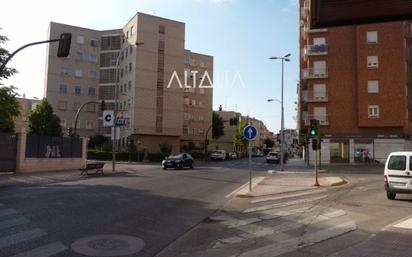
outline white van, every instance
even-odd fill
[[[391,200],[395,199],[397,193],[412,193],[412,152],[392,152],[387,159],[385,166],[384,176],[385,188],[387,194],[387,198]]]

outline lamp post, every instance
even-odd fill
[[[115,92],[115,97],[114,116],[113,130],[112,147],[112,169],[113,173],[115,171],[116,153],[116,149],[117,145],[116,144],[116,136],[117,138],[116,131],[116,123],[118,108],[118,97],[119,99],[118,90],[119,80],[120,80],[119,76],[120,62],[120,58],[123,52],[124,48],[121,48],[118,56],[116,60],[116,73]],[[136,41],[135,46],[142,45],[145,43],[141,42],[137,42]]]
[[[283,98],[284,78],[284,61],[288,62],[290,61],[289,57],[291,56],[290,52],[282,57],[271,57],[268,59],[273,60],[281,59],[282,63],[281,78],[281,145],[280,149],[281,157],[280,170],[283,171],[284,169],[284,111]]]

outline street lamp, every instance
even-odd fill
[[[124,48],[120,50],[119,54],[116,60],[116,73],[115,92],[115,97],[114,116],[113,130],[112,147],[112,169],[113,173],[115,171],[116,153],[116,126],[116,121],[118,109],[118,97],[119,99],[118,91],[119,79],[120,59],[123,52]],[[136,42],[134,45],[137,46],[142,45],[145,43],[143,42]]]
[[[291,56],[290,52],[282,57],[271,57],[268,59],[272,60],[276,60],[280,59],[282,60],[281,83],[281,102],[280,100],[281,106],[281,144],[280,151],[281,157],[280,170],[283,171],[284,169],[284,111],[283,98],[284,78],[284,61],[288,62],[290,61],[289,57]]]

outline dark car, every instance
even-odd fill
[[[162,167],[165,171],[168,167],[169,168],[181,169],[187,167],[191,169],[193,168],[193,159],[191,155],[187,153],[182,153],[178,154],[173,154],[168,157],[164,160],[162,162]]]

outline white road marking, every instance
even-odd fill
[[[323,196],[309,198],[305,199],[300,199],[292,201],[286,202],[278,203],[267,205],[257,207],[249,208],[243,211],[243,213],[247,213],[261,211],[289,206],[292,205],[303,204],[309,202],[320,200],[325,198],[329,195],[321,195]]]
[[[26,241],[30,240],[47,235],[47,233],[42,230],[37,228],[38,229],[34,229],[21,232],[9,236],[1,237],[0,240],[0,249],[7,247]]]
[[[314,215],[298,219],[293,219],[289,218],[288,221],[283,222],[282,224],[271,227],[254,226],[241,228],[245,233],[230,237],[217,240],[220,242],[219,246],[215,245],[214,248],[222,247],[226,244],[230,244],[239,243],[243,241],[260,237],[276,235],[287,231],[299,228],[305,225],[313,225],[318,223],[345,215],[346,215],[346,212],[342,210],[335,210],[323,214],[318,216]]]
[[[357,228],[354,222],[353,221],[342,223],[335,226],[307,234],[302,237],[297,237],[287,240],[282,241],[278,243],[272,244],[242,253],[239,257],[273,257],[285,254],[296,250],[303,247],[309,246],[322,241],[332,238],[336,237],[343,234],[354,230]]]
[[[26,252],[20,253],[16,255],[12,256],[13,257],[49,257],[64,251],[68,250],[68,248],[60,242],[55,242],[50,244],[36,248]]]
[[[393,225],[393,227],[407,229],[412,229],[412,218],[405,220],[397,224]]]
[[[14,218],[16,219],[12,219],[3,221],[0,222],[0,230],[12,227],[19,225],[25,224],[29,222],[29,220],[25,218]]]
[[[18,213],[13,209],[4,209],[0,210],[0,217],[1,217],[5,216],[10,215]]]
[[[315,190],[311,190],[298,193],[289,194],[273,196],[257,198],[257,199],[250,201],[250,203],[256,203],[268,201],[279,200],[283,199],[296,197],[308,195],[313,194],[322,193],[328,191],[325,189],[313,189]]]

